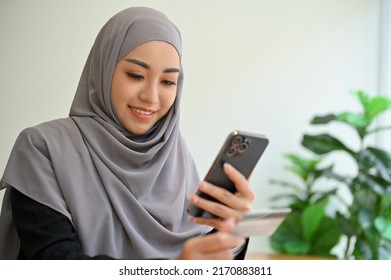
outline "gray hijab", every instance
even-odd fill
[[[114,109],[111,99],[111,80],[116,63],[130,51],[144,42],[155,40],[165,41],[173,45],[181,57],[181,39],[179,30],[164,14],[149,8],[138,7],[124,10],[112,17],[100,31],[92,48],[83,71],[70,112],[70,117],[51,121],[23,130],[16,141],[1,181],[1,189],[6,188],[0,220],[0,258],[11,259],[17,257],[20,245],[13,223],[9,194],[10,186],[39,202],[65,215],[73,224],[80,238],[84,252],[90,255],[105,254],[117,258],[135,259],[154,258],[175,258],[188,238],[206,233],[210,228],[193,224],[187,220],[187,196],[196,190],[198,175],[193,161],[179,130],[179,105],[182,92],[183,72],[181,66],[175,102],[165,117],[143,136],[135,136],[125,130]]]

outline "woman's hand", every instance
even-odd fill
[[[231,164],[224,164],[224,171],[235,185],[237,190],[234,194],[222,188],[204,181],[199,184],[199,187],[201,191],[213,197],[220,202],[215,202],[204,199],[196,195],[189,196],[189,199],[191,203],[215,215],[220,218],[213,218],[193,217],[189,218],[194,222],[211,226],[219,230],[222,228],[222,220],[233,218],[235,222],[239,221],[246,213],[251,211],[255,195],[251,189],[248,180],[237,170]]]
[[[196,237],[192,238],[185,242],[183,249],[177,259],[180,260],[190,259],[199,260],[204,259],[202,260],[223,259],[232,260],[234,257],[232,253],[232,249],[242,246],[245,242],[244,238],[230,234],[235,225],[234,221],[230,219],[221,223],[221,227],[220,231],[215,233],[209,234],[205,236]]]
[[[201,191],[215,198],[218,202],[214,202],[207,200],[195,195],[189,197],[191,203],[215,215],[220,218],[189,217],[191,220],[199,224],[203,224],[211,226],[218,230],[216,233],[210,234],[205,236],[192,238],[187,241],[184,245],[183,250],[177,259],[233,259],[232,249],[242,246],[245,242],[244,238],[229,234],[235,226],[235,223],[241,219],[245,213],[251,211],[253,203],[255,197],[254,193],[251,189],[248,180],[242,174],[229,164],[224,164],[224,171],[236,186],[237,192],[233,194],[222,188],[206,182],[202,182],[198,185]]]

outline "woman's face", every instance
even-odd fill
[[[160,41],[151,41],[142,44],[128,53],[123,59],[118,62],[114,70],[111,88],[113,105],[120,119],[127,130],[133,134],[138,135],[143,135],[159,120],[167,113],[174,102],[176,97],[180,63],[179,55],[174,47],[168,43]]]

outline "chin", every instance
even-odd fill
[[[133,127],[134,128],[130,128],[126,127],[127,131],[134,135],[139,136],[141,136],[145,134],[149,131],[151,127],[145,128],[137,128],[137,129]]]

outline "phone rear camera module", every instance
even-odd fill
[[[248,139],[247,139],[242,136],[238,135],[232,140],[228,149],[226,153],[226,155],[230,157],[245,153],[249,146],[249,142]]]

